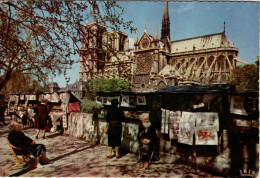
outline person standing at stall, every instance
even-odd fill
[[[46,128],[48,126],[51,124],[51,118],[50,120],[47,104],[46,100],[45,102],[38,105],[37,108],[37,130],[38,128],[36,137],[38,140],[40,132],[42,131],[43,133],[43,138],[45,138]]]
[[[5,109],[4,101],[0,100],[0,121],[4,124],[2,125],[7,125],[7,123],[5,123],[5,117],[4,113],[6,108]]]
[[[107,111],[106,120],[108,124],[109,122],[109,126],[107,134],[108,134],[108,148],[109,146],[107,158],[112,158],[112,149],[115,148],[116,154],[116,158],[120,158],[119,152],[119,148],[121,144],[122,127],[122,123],[125,119],[123,111],[119,106],[118,108],[118,103],[119,103],[117,99],[113,99],[111,102],[111,109],[110,107]]]

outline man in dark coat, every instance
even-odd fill
[[[154,150],[157,142],[156,141],[156,134],[154,126],[151,123],[149,119],[149,114],[147,113],[143,113],[140,117],[142,122],[143,123],[139,125],[138,136],[138,138],[140,146],[140,162],[139,167],[141,168],[145,167],[146,169],[150,167],[149,166],[151,160],[153,156]]]

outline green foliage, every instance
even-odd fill
[[[130,82],[126,81],[127,80],[115,79],[109,79],[99,78],[91,81],[87,84],[86,89],[88,94],[92,99],[96,92],[105,92],[112,91],[110,92],[117,91],[129,91],[131,90],[131,86]]]
[[[259,90],[259,66],[252,64],[248,64],[243,66],[238,66],[231,71],[231,74],[229,79],[229,83],[232,84],[236,85],[236,90],[240,91]]]
[[[82,100],[81,107],[81,112],[86,113],[90,113],[94,110],[92,109],[98,109],[103,108],[103,105],[97,103],[89,99],[85,98]]]
[[[16,77],[9,80],[6,85],[2,88],[1,93],[2,93],[7,97],[12,93],[40,93],[44,92],[44,88],[39,82],[28,75],[16,75]]]
[[[46,82],[50,74],[54,76],[63,74],[66,76],[66,71],[71,68],[75,61],[71,59],[79,52],[81,45],[85,27],[86,21],[96,21],[111,29],[116,29],[127,28],[132,29],[131,22],[125,22],[120,15],[123,14],[123,8],[118,5],[116,1],[94,1],[90,0],[80,1],[72,1],[50,0],[52,1],[34,0],[12,1],[0,1],[0,75],[0,90],[6,86],[7,82],[18,75],[29,75],[35,77],[37,81]],[[66,77],[67,82],[70,77]]]

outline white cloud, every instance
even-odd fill
[[[189,3],[185,3],[178,8],[177,9],[175,8],[170,9],[170,12],[183,13],[187,11],[191,11],[190,10],[195,8],[195,2],[187,2]]]

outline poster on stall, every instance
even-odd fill
[[[170,111],[169,110],[165,110],[165,133],[168,134],[169,132],[168,133],[169,129],[169,113]]]
[[[62,103],[61,106],[62,111],[63,113],[67,113],[67,104],[66,103]]]
[[[36,100],[36,95],[26,95],[26,100]]]
[[[67,113],[65,116],[63,113],[62,117],[62,121],[63,125],[62,123],[63,127],[63,128],[67,128]]]
[[[62,118],[62,122],[63,128],[67,128],[67,104],[66,103],[62,103],[62,111],[63,113]]]
[[[182,112],[180,120],[180,122],[189,123],[193,125],[194,125],[195,128],[195,120],[194,113],[190,112]]]
[[[103,97],[102,104],[107,105],[108,101],[108,97]]]
[[[136,108],[136,99],[134,95],[130,96],[129,95],[129,100],[130,108]]]
[[[169,137],[170,139],[174,139],[174,116],[175,112],[174,111],[170,111],[169,114]]]
[[[174,139],[178,139],[179,131],[179,125],[181,118],[181,111],[177,111],[174,113],[173,122],[173,129]]]
[[[179,129],[178,142],[181,143],[191,145],[193,145],[193,135],[195,131],[195,119],[193,115],[193,113],[189,112],[182,112],[180,119],[179,125]]]
[[[217,132],[214,127],[210,128],[212,127],[197,127],[195,130],[195,141],[196,139],[195,144],[198,145],[218,145],[218,137]]]
[[[24,100],[25,99],[25,95],[21,94],[23,95],[20,95],[20,100]]]
[[[137,96],[137,105],[146,105],[146,97],[144,96]]]
[[[193,124],[186,122],[188,123],[182,122],[180,122],[179,125],[179,131],[178,142],[181,143],[191,145],[193,145],[193,137],[194,131],[195,129]]]
[[[219,120],[218,113],[212,112],[198,112],[196,113],[192,113],[192,114],[196,121],[196,127],[207,127],[214,128],[216,132],[217,131],[219,130]]]
[[[161,125],[161,132],[164,133],[165,133],[165,112],[166,110],[162,108],[161,110],[162,112],[161,118],[162,116]]]
[[[129,95],[122,95],[122,99],[121,104],[122,107],[129,107]]]
[[[233,96],[231,97],[230,108],[230,112],[235,114],[242,115],[247,115],[247,112],[245,111],[244,104],[244,97],[240,96]]]
[[[101,96],[96,96],[96,103],[98,104],[102,104],[103,101],[101,100],[103,100]]]

